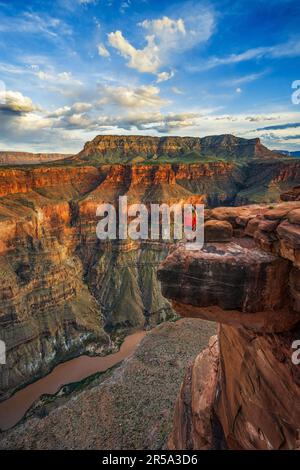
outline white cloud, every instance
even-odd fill
[[[14,18],[2,15],[0,25],[0,32],[31,34],[41,34],[53,38],[59,39],[59,36],[72,34],[72,30],[69,25],[57,18],[44,14],[40,14],[29,12],[25,12],[21,15]]]
[[[119,11],[122,13],[126,13],[124,12],[130,7],[131,1],[129,0],[125,1],[122,1],[120,7]]]
[[[171,113],[163,114],[159,112],[153,113],[149,113],[145,112],[143,113],[137,112],[139,113],[131,113],[125,116],[100,116],[98,120],[99,125],[103,128],[115,128],[115,129],[146,131],[155,131],[159,133],[166,133],[185,128],[195,125],[200,115],[196,113]]]
[[[117,31],[109,34],[108,37],[110,45],[119,51],[123,57],[129,59],[128,66],[137,70],[140,72],[144,72],[155,73],[161,65],[160,57],[159,59],[158,55],[158,48],[156,44],[153,36],[147,36],[147,46],[143,49],[137,49],[132,46],[124,37],[121,31]]]
[[[82,113],[77,113],[75,114],[70,115],[72,116],[67,117],[64,123],[63,127],[75,128],[82,129],[89,128],[93,123],[93,122],[86,114]]]
[[[8,90],[0,90],[0,111],[3,111],[15,113],[28,113],[34,111],[38,109],[33,103],[29,97],[24,96],[21,92]]]
[[[222,57],[213,57],[209,58],[206,62],[195,66],[191,66],[188,68],[192,71],[198,71],[211,69],[218,66],[234,64],[255,59],[259,59],[264,57],[274,59],[298,57],[300,56],[300,40],[292,40],[285,43],[283,43],[272,46],[259,47],[250,49],[238,54],[232,54],[228,56]]]
[[[98,44],[97,48],[98,52],[98,55],[106,58],[110,57],[110,53],[109,52],[103,43],[99,43],[101,44]]]
[[[73,76],[71,72],[66,72],[66,71],[58,73],[55,73],[51,71],[50,72],[46,72],[42,70],[37,70],[35,67],[33,70],[34,73],[40,80],[48,82],[65,83],[76,85],[80,85],[83,83],[82,82],[74,77]]]
[[[238,88],[237,87],[235,91],[237,91],[235,92],[239,94],[242,93],[242,89],[239,87]]]
[[[123,35],[122,31],[111,32],[108,36],[109,43],[113,48],[117,49],[122,56],[128,60],[127,65],[143,73],[151,73],[156,74],[168,72],[160,72],[161,68],[174,60],[174,55],[178,54],[191,48],[198,44],[206,42],[211,36],[213,32],[215,24],[215,20],[214,15],[210,9],[206,9],[200,6],[193,8],[193,13],[191,16],[190,10],[188,16],[184,11],[182,17],[177,19],[173,19],[166,16],[153,20],[145,20],[139,24],[146,32],[145,40],[146,44],[144,48],[140,49],[135,48]]]
[[[174,86],[173,86],[171,89],[171,90],[174,94],[181,95],[185,93],[179,88]]]
[[[168,43],[168,47],[172,46],[177,48],[178,39],[184,37],[186,34],[185,24],[183,19],[179,18],[178,20],[174,20],[166,16],[160,19],[152,20],[145,20],[139,24],[148,31],[152,35],[156,36],[161,43]]]
[[[59,108],[52,112],[48,114],[48,117],[58,117],[76,114],[88,111],[94,106],[90,103],[81,102],[77,102],[70,106],[66,106]]]
[[[172,71],[168,72],[164,71],[157,74],[157,83],[163,82],[169,80],[174,76],[174,72]]]
[[[240,77],[229,79],[222,82],[224,86],[237,86],[253,82],[254,81],[258,80],[261,78],[265,75],[266,75],[267,71],[262,71],[264,72],[250,74]]]
[[[117,105],[121,107],[130,108],[143,108],[154,107],[159,108],[169,103],[167,100],[162,99],[159,95],[159,88],[151,85],[146,85],[134,88],[130,87],[123,87],[103,86],[98,89],[102,97],[98,103],[102,105],[109,104]]]

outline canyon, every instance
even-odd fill
[[[0,449],[121,449],[125,450],[144,449],[162,449],[172,428],[172,419],[174,402],[185,373],[186,366],[201,348],[205,348],[211,335],[215,334],[216,330],[214,323],[192,319],[181,319],[175,322],[165,322],[148,331],[133,355],[117,366],[101,374],[95,374],[85,380],[67,385],[54,395],[45,395],[38,400],[18,425],[7,431],[0,433]]]
[[[6,342],[8,364],[1,366],[0,395],[3,401],[17,390],[50,372],[57,364],[82,354],[105,355],[116,351],[123,336],[135,329],[151,328],[160,323],[183,316],[198,317],[220,323],[218,338],[210,339],[209,350],[203,350],[189,369],[177,402],[173,432],[169,441],[170,448],[195,448],[221,446],[266,448],[268,441],[275,449],[296,447],[295,426],[298,411],[291,408],[294,398],[298,396],[297,372],[291,365],[280,383],[291,383],[284,415],[273,418],[281,429],[281,438],[269,436],[270,428],[268,411],[263,415],[260,430],[251,422],[246,404],[253,377],[261,351],[271,352],[267,359],[275,371],[281,363],[289,365],[289,343],[297,330],[299,299],[298,273],[299,263],[298,199],[300,176],[300,160],[272,153],[256,139],[247,140],[230,136],[199,138],[124,136],[97,136],[76,155],[44,164],[14,165],[0,167],[0,339]],[[170,241],[126,240],[100,241],[96,235],[96,208],[103,203],[118,204],[118,197],[126,194],[129,203],[202,203],[206,205],[206,239],[209,249],[192,255]],[[251,358],[251,371],[247,371],[243,355]],[[295,413],[295,420],[285,422],[290,411]],[[209,384],[202,383],[208,371],[211,375]],[[274,378],[269,375],[264,380],[272,385]],[[37,420],[47,434],[46,422]],[[247,384],[246,392],[235,383]],[[264,404],[270,397],[264,388]],[[215,403],[216,389],[219,397],[218,408]],[[240,412],[235,408],[243,400]],[[183,397],[190,397],[190,406]],[[201,388],[207,394],[202,399]],[[192,386],[192,375],[197,384]]]

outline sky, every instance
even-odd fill
[[[29,0],[0,1],[0,150],[73,153],[80,151],[85,142],[100,134],[122,134],[200,136],[230,133],[245,138],[260,137],[263,143],[273,149],[300,150],[300,2],[287,0],[210,0],[200,1],[144,0]]]

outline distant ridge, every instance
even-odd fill
[[[52,153],[34,153],[28,152],[6,151],[0,151],[0,166],[9,165],[37,164],[43,164],[41,163],[51,162],[64,159],[70,157],[72,154]]]
[[[298,151],[279,150],[273,150],[273,152],[277,154],[281,154],[286,156],[296,158],[300,158],[300,150]]]

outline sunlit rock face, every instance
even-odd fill
[[[211,136],[202,138],[196,137],[181,137],[171,136],[163,137],[139,136],[129,136],[100,135],[91,141],[86,143],[83,150],[75,157],[76,159],[85,158],[96,155],[104,157],[113,155],[122,158],[129,156],[145,156],[150,158],[164,156],[183,156],[191,152],[198,152],[201,156],[212,155],[227,157],[228,159],[237,158],[269,158],[273,159],[280,157],[262,145],[259,139],[245,139],[236,137],[232,135],[227,135]]]
[[[177,315],[168,299],[163,296],[156,274],[157,267],[169,252],[169,243],[130,240],[102,242],[96,237],[96,210],[99,204],[110,202],[117,207],[119,195],[127,195],[129,204],[141,201],[148,206],[152,203],[203,203],[210,208],[224,204],[236,204],[243,190],[243,201],[278,201],[280,191],[291,189],[299,178],[300,164],[273,154],[256,139],[248,140],[227,136],[205,138],[158,138],[110,136],[98,136],[77,155],[58,162],[40,165],[6,166],[0,169],[0,269],[2,283],[0,287],[0,338],[6,342],[8,363],[1,372],[0,386],[2,398],[13,392],[16,388],[46,373],[58,362],[86,351],[105,353],[110,344],[108,334],[113,331],[135,327],[151,326]],[[210,239],[226,242],[241,229],[216,208],[206,214],[207,222],[210,227]],[[281,250],[286,252],[289,261],[295,258],[290,229],[282,242]],[[258,193],[252,167],[260,164],[265,193]],[[241,215],[243,225],[253,214],[253,209],[249,209]],[[261,243],[273,243],[263,235],[261,231]],[[220,223],[211,223],[210,219],[217,219]]]
[[[189,369],[177,400],[173,429],[168,446],[173,449],[195,449],[220,448],[243,449],[299,449],[300,391],[300,368],[292,359],[294,341],[300,339],[299,279],[300,225],[297,216],[300,202],[294,201],[271,206],[256,206],[257,216],[252,208],[220,208],[212,210],[210,215],[231,223],[236,236],[232,241],[225,243],[207,243],[201,252],[189,251],[182,246],[167,257],[160,266],[158,276],[162,283],[162,290],[177,312],[183,316],[203,318],[220,323],[217,339],[212,340],[208,349],[199,355]]]

